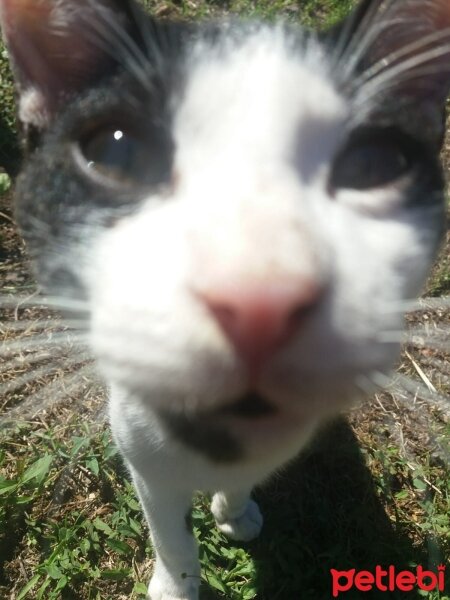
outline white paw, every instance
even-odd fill
[[[198,600],[198,592],[200,577],[191,578],[187,577],[176,583],[172,581],[166,576],[158,576],[156,573],[151,580],[148,589],[148,596],[149,600]]]
[[[263,518],[259,508],[255,501],[250,499],[248,502],[244,512],[239,516],[231,518],[226,518],[219,521],[216,517],[216,522],[218,529],[231,539],[241,541],[250,541],[258,536],[262,528],[263,522]]]

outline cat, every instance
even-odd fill
[[[37,278],[52,295],[83,302],[88,309],[91,346],[110,391],[109,414],[114,438],[127,464],[150,527],[157,560],[147,593],[152,600],[197,600],[200,577],[198,551],[189,523],[192,492],[198,489],[213,493],[211,509],[219,529],[232,539],[248,541],[259,535],[263,520],[251,489],[298,453],[322,423],[363,394],[377,374],[389,372],[399,353],[399,343],[388,337],[402,328],[402,305],[420,291],[436,253],[444,226],[444,184],[438,158],[444,130],[444,105],[450,85],[450,5],[447,0],[363,0],[343,22],[320,34],[291,25],[231,21],[202,24],[156,22],[131,0],[0,0],[2,30],[10,52],[18,93],[18,112],[29,151],[16,191],[16,217],[32,257]]]

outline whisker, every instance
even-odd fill
[[[434,67],[430,67],[423,70],[415,68],[435,59],[450,55],[450,44],[447,45],[427,51],[418,56],[411,57],[403,62],[387,69],[367,82],[359,91],[354,101],[355,112],[359,111],[363,114],[358,115],[358,119],[363,119],[365,115],[361,108],[366,105],[370,105],[371,101],[381,93],[386,91],[392,87],[397,86],[400,82],[404,82],[417,77],[433,73],[439,73],[442,71]]]
[[[65,331],[88,331],[87,324],[84,319],[68,319],[70,320],[59,318],[37,318],[34,319],[11,321],[4,323],[0,323],[0,333],[5,335],[11,332],[21,332],[25,333],[49,331],[57,331],[62,329]]]
[[[34,393],[30,395],[18,406],[14,407],[0,417],[0,429],[4,429],[16,425],[18,420],[25,421],[43,412],[50,407],[61,404],[68,399],[74,400],[73,395],[80,391],[83,385],[92,384],[100,384],[97,374],[92,364],[88,364],[81,367],[77,370],[68,374],[63,373],[63,376],[49,383]]]
[[[350,81],[357,66],[372,44],[381,37],[385,29],[397,23],[402,22],[400,19],[386,18],[395,4],[394,0],[387,0],[384,5],[374,2],[367,10],[365,15],[359,25],[358,29],[352,33],[352,38],[342,54],[337,65],[343,74],[342,80]]]
[[[375,338],[377,342],[389,344],[396,343],[405,342],[405,330],[390,330],[388,331],[382,331],[376,333]]]
[[[32,294],[27,297],[26,300],[20,301],[19,302],[14,308],[14,318],[17,322],[18,318],[18,313],[21,306],[21,305],[27,301],[31,300],[39,294],[39,290],[35,290]]]
[[[92,32],[92,35],[85,34],[91,42],[95,43],[102,51],[106,52],[121,64],[143,87],[151,92],[154,92],[151,82],[151,77],[154,76],[154,69],[149,60],[126,30],[117,23],[111,16],[109,12],[100,5],[96,4],[91,1],[89,4],[98,17],[102,20],[102,24],[96,19],[92,19],[90,14],[86,10],[82,15],[85,20],[87,28]]]
[[[388,376],[380,371],[374,371],[368,376],[372,382],[376,387],[386,391],[390,391],[393,386],[393,379],[392,375]]]
[[[415,310],[434,310],[450,308],[450,296],[442,296],[437,298],[433,297],[427,297],[421,298],[417,300],[418,306]]]
[[[404,329],[381,331],[376,333],[375,340],[381,343],[394,343],[399,342],[410,345],[416,345],[421,347],[430,346],[437,343],[441,349],[450,349],[450,327],[444,327],[440,326],[436,323],[424,323],[426,324],[407,327]]]
[[[446,382],[450,382],[450,363],[449,361],[434,357],[421,357],[421,363],[434,369],[438,372],[439,376],[448,375],[449,379],[446,378]]]
[[[427,348],[445,351],[450,349],[450,328],[444,328],[434,324],[433,326],[415,327],[410,330],[407,330],[404,342],[405,344],[413,346],[417,348]]]
[[[373,394],[379,388],[374,383],[369,376],[365,375],[360,375],[355,378],[354,383],[357,388],[362,391],[365,396],[369,396]]]
[[[61,367],[49,365],[45,365],[44,367],[35,369],[11,380],[5,383],[0,384],[0,396],[6,395],[16,391],[23,387],[27,384],[40,378],[61,372]],[[64,370],[69,369],[85,362],[83,358],[77,356],[77,360],[70,360],[66,358],[64,362]]]
[[[16,369],[25,368],[42,362],[52,360],[53,363],[60,360],[67,361],[67,350],[56,347],[56,351],[43,351],[36,354],[26,354],[7,361],[0,365],[0,375]],[[77,357],[83,362],[87,360],[92,360],[92,355],[86,352],[86,353],[77,352]]]
[[[85,301],[62,297],[51,297],[44,296],[35,298],[34,294],[30,296],[0,295],[0,308],[6,308],[15,309],[17,306],[19,309],[26,308],[50,308],[68,311],[78,312],[81,314],[88,313],[88,303]]]
[[[386,315],[398,314],[399,316],[407,314],[424,312],[425,311],[430,311],[434,312],[439,311],[445,311],[450,308],[450,297],[443,296],[441,297],[426,297],[394,301],[389,301],[379,308]]]
[[[141,19],[137,13],[139,9],[133,4],[131,8],[135,14],[137,23],[147,50],[147,56],[151,58],[151,62],[156,72],[162,74],[165,70],[165,57],[169,57],[178,42],[173,35],[174,30],[172,26],[168,24],[164,26],[161,22],[157,27],[152,19]]]
[[[12,341],[3,341],[0,347],[0,357],[4,356],[8,356],[22,350],[27,351],[32,350],[36,348],[60,346],[64,344],[72,347],[81,347],[81,344],[87,342],[90,336],[70,332],[56,333],[48,332],[45,334],[40,334],[36,335],[31,338],[23,338]]]
[[[404,314],[421,312],[429,310],[430,311],[438,311],[440,310],[445,311],[450,308],[450,296],[443,296],[439,297],[425,297],[405,300],[393,301],[386,304],[383,308],[384,314]]]
[[[444,54],[448,52],[448,41],[450,37],[450,30],[446,30],[434,32],[427,35],[418,40],[406,45],[395,51],[387,55],[364,71],[364,72],[353,80],[352,85],[353,89],[359,89],[380,74],[389,70],[387,67],[390,67],[393,63],[397,66],[403,65],[409,61],[404,61],[399,64],[399,60],[415,53],[425,47],[440,41],[447,41],[447,44],[440,48],[447,48]],[[414,65],[415,61],[428,53],[424,52],[417,56],[415,55],[408,60]],[[424,62],[436,57],[432,54],[430,59],[426,58]],[[432,52],[439,49],[435,48],[427,52]],[[441,68],[437,70],[441,73]]]
[[[435,387],[417,362],[408,351],[405,351],[405,355],[410,361],[420,378],[426,386],[430,392],[437,393],[437,391]]]
[[[450,401],[448,397],[438,392],[434,386],[430,387],[429,385],[398,372],[393,373],[389,376],[379,371],[375,371],[370,374],[370,379],[375,386],[391,394],[395,394],[396,398],[403,398],[408,399],[408,396],[405,396],[405,391],[414,398],[420,398],[424,400],[431,400],[437,406],[443,409],[448,414],[450,410]]]
[[[405,390],[414,397],[418,397],[430,403],[448,416],[450,415],[450,402],[448,397],[440,393],[436,390],[430,390],[428,386],[401,373],[397,373],[393,381],[392,387],[401,397]]]
[[[355,35],[354,42],[350,43],[346,51],[342,56],[338,64],[340,71],[338,76],[341,81],[347,84],[352,81],[355,70],[365,54],[376,39],[380,37],[390,24],[389,22],[381,23],[371,23],[370,26],[361,39],[358,46],[358,40]],[[374,5],[374,13],[378,10]]]

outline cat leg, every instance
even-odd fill
[[[200,566],[198,558],[198,547],[191,528],[190,521],[192,494],[166,488],[160,480],[154,483],[147,482],[132,469],[133,479],[150,528],[151,537],[156,556],[156,560],[153,575],[148,588],[148,592],[150,600],[198,600],[198,590],[200,583]]]
[[[257,537],[261,530],[263,522],[263,518],[256,502],[251,499],[249,490],[238,492],[231,492],[221,491],[214,494],[211,505],[211,510],[216,521],[217,527],[221,531],[228,537],[234,540],[245,541],[249,541]]]

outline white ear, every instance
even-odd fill
[[[0,21],[3,33],[10,55],[19,95],[19,117],[25,125],[32,125],[41,129],[47,125],[52,116],[69,97],[94,81],[107,66],[114,67],[114,58],[105,48],[105,40],[99,40],[99,31],[105,30],[112,21],[122,28],[129,29],[131,24],[128,18],[132,11],[128,0],[45,0],[0,0]]]

